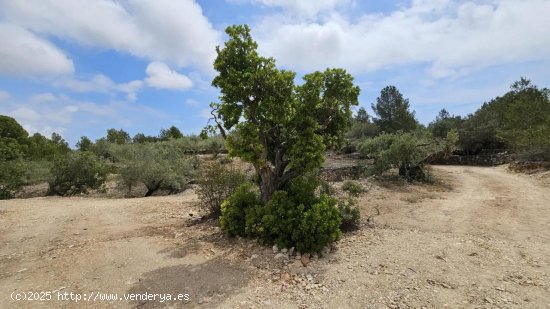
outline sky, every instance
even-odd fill
[[[407,97],[420,123],[428,124],[443,107],[455,115],[466,115],[475,111],[482,103],[506,92],[511,84],[523,75],[541,87],[550,87],[550,0],[483,0],[461,1],[439,0],[173,0],[0,0],[0,114],[12,116],[31,134],[37,132],[49,136],[54,132],[60,133],[72,146],[84,135],[94,139],[104,136],[108,128],[124,129],[132,135],[140,132],[156,136],[160,129],[175,125],[185,134],[198,133],[206,124],[209,114],[209,102],[217,102],[219,91],[210,84],[216,73],[211,66],[216,55],[215,48],[226,40],[225,27],[234,24],[248,24],[263,56],[275,57],[278,67],[297,71],[297,84],[305,74],[330,67],[344,68],[355,77],[355,83],[361,88],[360,103],[372,115],[371,105],[385,86],[394,84]]]

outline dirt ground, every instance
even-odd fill
[[[0,201],[0,308],[88,308],[160,308],[445,308],[550,308],[550,188],[547,181],[531,175],[511,173],[504,167],[435,166],[432,170],[440,183],[433,185],[403,185],[398,182],[360,181],[367,191],[360,196],[362,226],[359,231],[346,235],[334,245],[331,253],[318,259],[314,257],[306,267],[292,256],[274,254],[272,248],[262,247],[250,239],[226,239],[213,222],[193,224],[197,218],[196,197],[191,190],[175,196],[126,199],[72,198],[46,197]],[[161,294],[187,294],[188,301],[124,300],[130,293],[134,295]],[[42,296],[43,300],[10,300],[21,295]],[[71,294],[83,297],[80,301],[63,299]],[[99,300],[116,293],[117,300]]]

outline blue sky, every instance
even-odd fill
[[[484,102],[507,91],[510,84],[523,75],[542,87],[550,87],[550,37],[549,0],[484,0],[462,1],[440,0],[389,1],[375,0],[120,0],[32,0],[22,1],[0,0],[0,114],[14,116],[30,133],[39,132],[48,136],[54,131],[62,134],[72,147],[82,134],[94,139],[103,136],[108,128],[121,128],[133,135],[139,132],[156,136],[160,129],[175,125],[185,133],[198,133],[206,123],[209,103],[217,100],[218,92],[209,85],[215,73],[211,65],[215,55],[215,47],[225,40],[223,29],[230,24],[249,24],[262,54],[275,57],[280,67],[296,71],[299,76],[329,67],[343,67],[353,74],[361,90],[360,102],[370,112],[370,106],[385,85],[396,85],[411,104],[420,122],[428,124],[442,107],[455,114],[465,115],[474,111]]]

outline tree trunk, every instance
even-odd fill
[[[269,167],[262,167],[259,171],[260,176],[261,180],[261,197],[262,201],[264,204],[268,202],[273,192],[277,190],[275,175]]]

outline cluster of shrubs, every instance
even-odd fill
[[[318,252],[327,245],[339,239],[343,231],[350,231],[359,228],[360,215],[355,198],[363,191],[359,184],[351,182],[345,185],[344,191],[349,192],[346,197],[339,200],[330,195],[334,190],[331,186],[315,177],[305,176],[294,179],[280,190],[274,192],[267,203],[262,203],[258,186],[236,169],[227,164],[222,164],[215,162],[209,164],[203,168],[198,183],[198,194],[204,209],[220,218],[220,228],[229,236],[236,236],[257,238],[261,243],[269,245],[275,244],[279,247],[294,247],[300,252]]]
[[[102,189],[109,174],[113,174],[123,188],[127,188],[130,193],[138,184],[146,187],[144,195],[149,196],[158,191],[170,194],[184,190],[195,176],[198,162],[194,154],[209,153],[216,155],[226,149],[221,137],[214,136],[204,139],[194,135],[184,136],[175,126],[162,131],[155,137],[139,133],[132,139],[128,133],[123,130],[109,129],[106,136],[92,142],[88,137],[82,137],[76,145],[78,149],[73,151],[59,134],[53,133],[49,139],[36,132],[31,137],[16,120],[10,117],[0,115],[0,199],[9,199],[17,195],[24,186],[45,183],[49,185],[48,193],[63,196],[87,193],[91,190]]]

